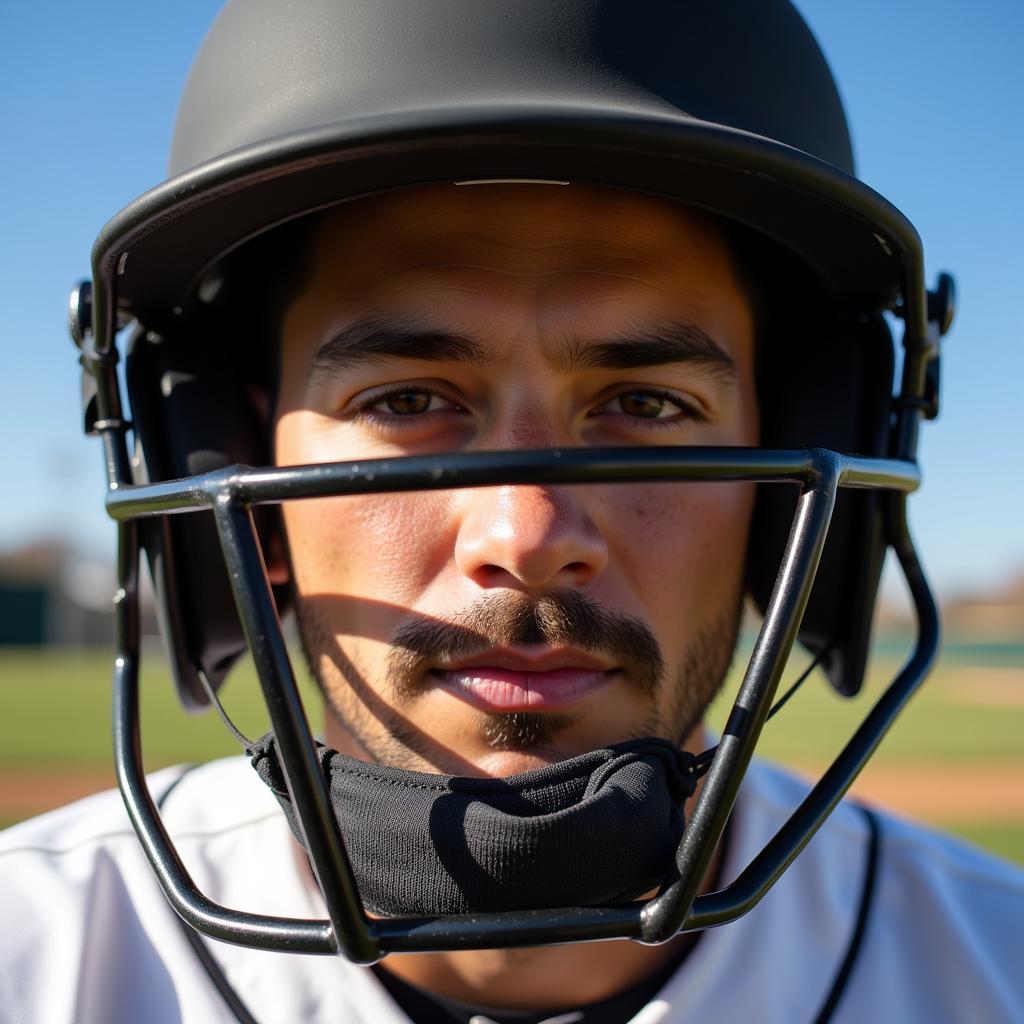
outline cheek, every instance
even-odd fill
[[[372,599],[378,602],[407,604],[444,565],[444,542],[453,543],[454,531],[445,527],[451,521],[450,498],[444,491],[415,494],[383,494],[286,503],[283,513],[295,583],[301,595],[334,594]],[[305,410],[293,410],[280,416],[275,428],[275,462],[279,465],[299,465],[360,457],[347,438],[339,438],[337,426],[328,418]]]
[[[624,488],[617,497],[610,496],[604,508],[614,511],[618,525],[610,535],[621,538],[618,560],[629,585],[637,594],[651,622],[671,636],[690,632],[690,626],[714,622],[725,606],[736,599],[742,588],[747,538],[754,495],[754,485],[729,483],[713,483]]]
[[[302,595],[338,594],[407,608],[447,562],[454,533],[443,525],[450,521],[447,496],[441,492],[415,495],[375,495],[288,503],[283,512],[296,585]]]

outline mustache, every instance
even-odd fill
[[[606,610],[578,591],[555,590],[536,600],[507,592],[488,595],[444,622],[424,617],[413,618],[400,626],[392,638],[388,673],[400,696],[414,696],[420,691],[423,671],[430,664],[471,657],[497,647],[535,646],[572,647],[611,659],[622,668],[629,680],[647,694],[656,693],[663,675],[664,662],[656,637],[642,621]]]

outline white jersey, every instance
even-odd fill
[[[0,1020],[5,1024],[228,1024],[235,1020],[203,969],[157,884],[116,794],[107,792],[22,824],[0,834]],[[1024,1021],[1024,875],[1015,868],[938,834],[883,816],[875,896],[858,958],[832,1020],[844,1024],[871,1022],[1003,1024]],[[840,807],[763,902],[741,921],[707,932],[656,997],[632,1019],[637,1024],[707,1021],[812,1022],[824,1001],[850,943],[862,891],[869,828],[857,807]],[[215,901],[229,907],[281,916],[323,917],[319,895],[297,867],[296,848],[277,803],[243,758],[214,762],[186,774],[167,800],[164,820],[194,881]],[[230,982],[260,1024],[361,1024],[407,1024],[408,1019],[370,971],[335,957],[270,953],[205,940]],[[806,791],[804,784],[773,768],[755,762],[747,773],[734,816],[723,878],[731,879],[765,843]],[[174,768],[151,776],[151,789],[158,798],[182,772]]]

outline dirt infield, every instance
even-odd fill
[[[965,707],[989,707],[1013,709],[1024,708],[1024,669],[1013,667],[977,667],[971,669],[969,679],[959,681],[954,685],[946,684],[943,689],[946,700],[955,705]]]
[[[1024,765],[975,762],[959,766],[916,762],[906,765],[870,765],[853,788],[853,794],[872,805],[931,822],[995,823],[1024,821]],[[113,772],[92,769],[71,771],[59,770],[21,769],[16,774],[9,771],[0,775],[0,819],[11,821],[33,815],[114,786]],[[817,766],[800,766],[801,773],[811,779],[817,778],[821,769]]]
[[[1024,821],[1024,765],[976,762],[962,765],[936,764],[918,761],[907,765],[869,765],[852,787],[851,794],[873,806],[931,822],[991,823]],[[801,768],[801,773],[812,780],[820,775],[821,768]]]
[[[116,783],[112,770],[88,769],[70,771],[66,769],[19,769],[15,771],[6,768],[0,775],[0,818],[9,822],[34,815],[113,787]]]

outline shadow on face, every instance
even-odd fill
[[[712,219],[663,200],[585,186],[488,185],[421,187],[354,202],[325,215],[312,242],[309,279],[283,320],[280,385],[274,429],[275,459],[283,465],[461,451],[574,446],[756,444],[752,316],[723,233]],[[309,660],[333,711],[327,739],[352,753],[428,768],[504,774],[650,731],[678,740],[699,718],[729,664],[739,606],[753,489],[745,484],[649,484],[572,486],[527,485],[294,502],[284,509],[291,578]],[[396,669],[395,650],[425,621],[439,625],[422,633],[415,663]],[[611,638],[624,622],[643,637],[649,657],[630,657]],[[472,655],[452,652],[442,640],[461,624],[479,638]],[[495,627],[495,608],[506,622],[523,615],[549,627],[517,632]]]

